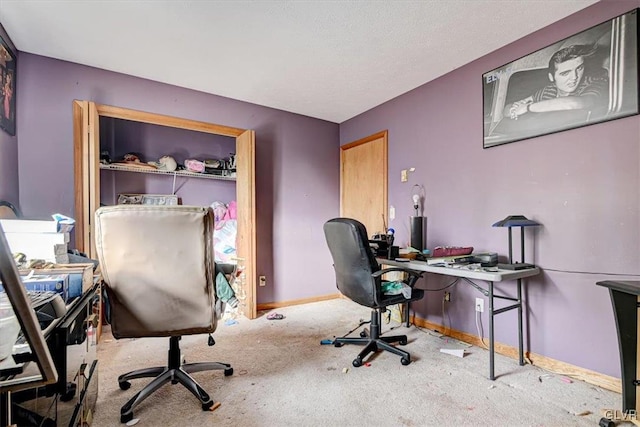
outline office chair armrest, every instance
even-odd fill
[[[373,273],[372,276],[373,278],[377,278],[384,274],[396,271],[400,271],[406,273],[410,275],[414,282],[424,274],[424,272],[409,269],[400,267],[393,267],[389,268],[386,268]]]

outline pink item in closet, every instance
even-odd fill
[[[205,170],[205,163],[194,159],[188,159],[184,161],[184,165],[187,170],[191,172],[203,173]]]
[[[228,204],[227,209],[227,211],[223,219],[237,219],[237,205],[236,201],[232,201]]]

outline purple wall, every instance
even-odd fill
[[[18,163],[17,132],[16,136],[12,136],[0,129],[0,200],[8,201],[19,207]],[[16,52],[15,47],[0,23],[0,37],[7,42],[14,52]],[[21,88],[18,86],[15,91],[19,94]]]
[[[0,200],[8,201],[19,207],[18,167],[18,151],[17,136],[11,136],[0,129]]]
[[[18,70],[18,110],[20,204],[25,214],[32,217],[46,217],[55,212],[74,216],[72,105],[73,99],[90,100],[103,104],[256,130],[256,182],[258,246],[258,274],[267,275],[268,287],[258,289],[257,302],[285,301],[336,293],[330,258],[322,232],[323,222],[339,213],[339,132],[337,124],[125,75],[30,54],[22,53]],[[202,201],[209,200],[211,190],[208,186]],[[177,141],[176,146],[182,145],[184,141]]]
[[[607,290],[594,284],[603,279],[637,279],[640,274],[640,209],[639,176],[640,116],[634,116],[483,150],[481,74],[639,6],[639,0],[618,0],[601,2],[350,120],[340,125],[340,143],[345,144],[385,129],[389,130],[389,204],[396,207],[396,219],[390,222],[401,244],[406,244],[409,234],[408,218],[412,213],[411,191],[414,184],[424,185],[426,194],[425,214],[428,218],[427,248],[443,245],[475,246],[476,251],[494,251],[506,256],[508,242],[506,229],[492,228],[493,223],[511,214],[523,214],[544,224],[537,231],[527,230],[527,260],[538,264],[544,271],[540,277],[527,282],[526,347],[529,351],[609,375],[620,377],[617,336],[611,303]],[[448,316],[442,314],[442,292],[434,292],[415,306],[419,316],[476,335],[474,300],[482,295],[464,283],[454,286]],[[517,348],[517,333],[515,312],[500,314],[496,322],[496,340]],[[419,286],[432,289],[441,288],[448,280],[429,275]],[[406,183],[400,183],[400,170],[416,167]],[[513,295],[512,283],[498,286]],[[485,335],[488,327],[487,313],[482,313]]]

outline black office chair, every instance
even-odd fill
[[[364,331],[360,333],[360,338],[341,337],[334,339],[334,345],[339,348],[344,344],[356,344],[366,346],[352,362],[354,367],[361,366],[366,356],[379,350],[385,350],[401,356],[401,364],[406,365],[411,364],[411,357],[409,353],[390,344],[397,342],[404,346],[407,342],[407,335],[393,336],[381,336],[380,329],[382,312],[386,310],[387,305],[404,304],[420,299],[425,295],[423,290],[413,288],[417,280],[423,273],[405,268],[398,267],[383,269],[379,265],[370,248],[366,229],[363,224],[356,220],[347,218],[336,218],[324,223],[324,231],[327,243],[333,259],[337,286],[341,293],[358,304],[371,308],[370,332]],[[382,274],[401,270],[409,276],[404,282],[412,288],[411,298],[405,298],[402,294],[396,295],[385,295],[381,289],[383,283]],[[408,320],[408,310],[404,310]]]

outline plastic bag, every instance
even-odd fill
[[[395,295],[402,294],[406,299],[410,299],[412,288],[405,283],[401,281],[392,281],[388,282],[382,282],[381,289],[384,295]]]

